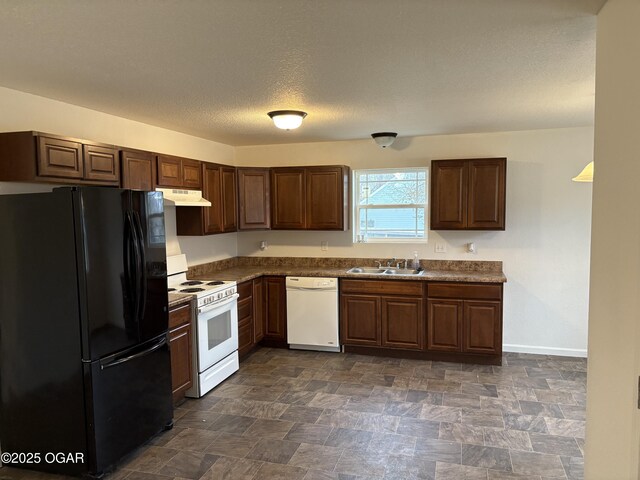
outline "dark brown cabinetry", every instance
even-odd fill
[[[179,402],[184,398],[185,392],[193,385],[192,358],[192,348],[191,303],[172,308],[169,312],[169,340],[171,356],[172,386],[174,404]]]
[[[502,285],[492,284],[458,284],[434,283],[428,285],[427,316],[427,345],[429,350],[455,352],[500,355],[502,351]]]
[[[263,344],[270,346],[283,347],[287,347],[286,312],[286,290],[285,277],[269,276],[263,277],[264,285],[265,307],[265,329],[264,333]]]
[[[0,181],[43,182],[118,186],[120,182],[119,149],[114,146],[42,133],[29,131],[25,132],[0,133]]]
[[[147,191],[152,191],[155,189],[156,167],[155,155],[150,152],[131,150],[121,150],[122,181],[122,188]]]
[[[505,230],[506,180],[506,158],[485,158],[483,159],[446,160],[434,160],[431,165],[431,219],[430,229],[435,230]]]
[[[238,352],[240,357],[247,355],[264,336],[264,312],[265,308],[264,295],[264,283],[262,277],[256,279],[243,282],[238,285],[238,322],[239,344]]]
[[[271,204],[272,228],[290,230],[300,229],[315,230],[347,230],[349,225],[349,168],[344,166],[315,166],[313,167],[292,167],[272,168],[271,173]]]
[[[253,340],[254,344],[256,344],[264,338],[265,326],[265,305],[264,282],[263,278],[261,277],[253,280],[253,321],[254,319]]]
[[[253,330],[253,284],[251,280],[238,284],[238,293],[239,295],[237,307],[238,311],[238,353],[240,357],[245,355],[254,347]]]
[[[200,168],[201,172],[203,197],[212,203],[211,207],[180,207],[176,209],[177,235],[197,236],[216,234],[237,231],[236,206],[236,183],[235,168],[205,162],[201,162]]]
[[[200,162],[195,160],[166,155],[157,155],[157,185],[161,187],[201,189],[202,185],[202,180]]]
[[[267,168],[237,168],[237,174],[238,196],[238,230],[254,230],[269,229],[271,225],[270,212],[270,170]]]
[[[340,322],[341,330],[341,344],[346,345],[354,345],[419,350],[423,349],[424,341],[424,327],[423,286],[422,282],[359,280],[342,280],[340,284],[341,300]]]

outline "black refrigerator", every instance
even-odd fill
[[[165,233],[162,194],[100,187],[62,187],[47,193],[0,196],[0,446],[3,453],[17,454],[5,465],[73,475],[99,475],[172,422],[171,370],[167,338],[168,322]],[[71,461],[52,454],[79,454]]]

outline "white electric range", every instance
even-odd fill
[[[237,283],[233,281],[201,280],[189,280],[186,275],[187,264],[185,255],[167,257],[168,273],[168,292],[193,295],[197,301],[197,313],[194,338],[192,368],[197,374],[192,388],[185,393],[190,397],[199,398],[208,392],[239,369],[238,346]]]

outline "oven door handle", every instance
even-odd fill
[[[208,305],[198,308],[198,314],[202,314],[207,313],[211,311],[219,309],[237,300],[240,294],[236,293],[232,295],[227,297],[221,302]]]

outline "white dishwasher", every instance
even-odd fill
[[[340,352],[338,328],[338,283],[336,278],[302,277],[286,277],[287,319],[287,340],[291,348],[296,349],[318,350],[336,352]]]

